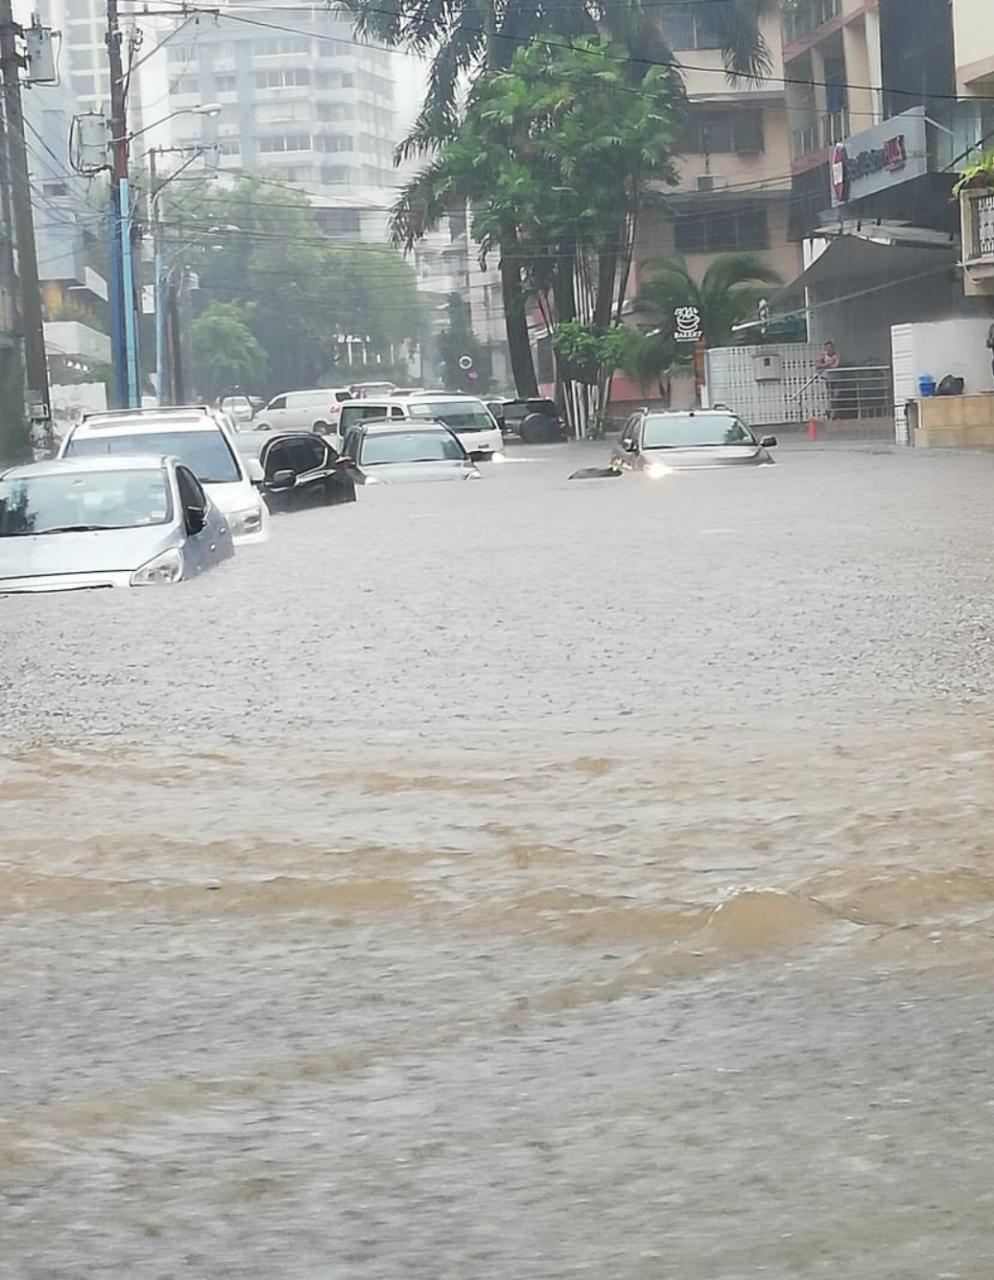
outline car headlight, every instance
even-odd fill
[[[184,566],[182,552],[175,547],[161,553],[141,566],[131,575],[130,582],[132,586],[170,584],[182,579]]]
[[[260,532],[262,528],[262,512],[259,506],[234,512],[226,517],[233,537],[238,537]]]
[[[648,465],[645,469],[646,475],[654,479],[658,479],[672,474],[672,469],[664,463],[659,462],[655,462]]]

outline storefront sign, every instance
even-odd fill
[[[830,160],[830,173],[834,204],[839,205],[864,198],[924,175],[928,172],[928,164],[925,109],[918,107],[886,121],[880,125],[854,136],[833,148]]]
[[[695,343],[700,342],[703,336],[702,319],[698,308],[690,306],[676,308],[674,312],[674,339],[678,342]]]

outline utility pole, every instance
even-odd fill
[[[121,56],[121,37],[117,0],[107,0],[107,44],[110,78],[112,164],[111,171],[111,257],[117,268],[112,273],[114,322],[113,326],[114,356],[119,403],[125,407],[137,407],[139,400],[137,333],[134,299],[133,260],[131,238],[131,198],[128,169],[129,138],[127,133],[126,96]]]
[[[150,219],[153,239],[154,305],[157,401],[160,406],[168,404],[166,367],[167,361],[166,284],[163,278],[164,265],[163,260],[160,215],[160,190],[157,179],[157,148],[153,147],[149,152],[150,196]]]
[[[0,0],[0,67],[2,71],[4,114],[6,129],[7,165],[14,225],[20,300],[19,316],[23,335],[28,406],[31,420],[43,422],[48,446],[52,444],[50,397],[44,338],[42,307],[25,141],[25,127],[22,113],[20,70],[25,61],[17,51],[16,37],[20,29],[14,24],[10,0]]]

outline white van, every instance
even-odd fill
[[[417,392],[401,397],[365,398],[342,405],[339,426],[343,440],[350,427],[362,421],[376,419],[417,420],[433,420],[441,422],[452,430],[469,454],[476,459],[491,458],[503,450],[503,439],[499,426],[484,403],[475,397],[441,392]]]
[[[277,432],[296,431],[315,431],[321,434],[336,436],[340,441],[339,420],[342,404],[353,398],[349,388],[324,388],[283,393],[272,398],[264,408],[260,409],[252,422],[252,429]]]

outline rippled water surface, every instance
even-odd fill
[[[783,450],[778,468],[571,484],[565,475],[595,455],[557,449],[515,452],[481,484],[366,491],[355,506],[276,520],[273,540],[201,582],[177,589],[0,600],[4,755],[0,771],[0,1276],[326,1280],[565,1278],[990,1277],[994,1100],[993,458],[854,450]]]

